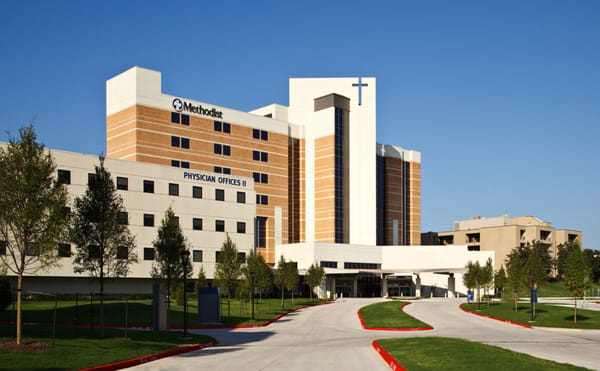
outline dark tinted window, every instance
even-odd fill
[[[197,186],[193,186],[193,198],[197,198],[201,199],[202,197],[202,187]]]
[[[240,234],[246,233],[246,223],[244,222],[237,222],[237,233],[242,233]]]
[[[152,214],[144,214],[144,226],[149,227],[153,227],[154,225],[154,215]]]
[[[144,260],[150,260],[150,261],[155,259],[155,252],[154,248],[150,247],[145,247],[143,253]]]
[[[223,220],[216,220],[215,223],[215,230],[218,232],[224,232],[225,230],[225,221]]]
[[[122,190],[128,190],[128,178],[124,177],[121,177],[117,176],[116,181],[116,185],[117,189]]]
[[[189,138],[181,138],[181,148],[188,149],[190,148],[190,142]]]
[[[192,258],[193,262],[201,262],[203,261],[203,257],[202,250],[193,250],[192,253]]]
[[[237,202],[240,203],[246,203],[246,193],[244,192],[238,191],[237,194]]]
[[[190,123],[190,119],[189,115],[183,114],[181,116],[181,124],[185,125],[189,125]]]
[[[196,230],[202,230],[203,228],[203,222],[202,218],[193,218],[193,229]]]
[[[174,147],[180,147],[180,137],[176,136],[172,136],[171,139],[171,145]]]
[[[71,172],[68,170],[66,170],[58,169],[57,174],[57,180],[59,184],[71,184]]]
[[[59,257],[71,257],[71,244],[65,243],[60,243],[58,246],[58,253]]]
[[[172,112],[171,115],[171,122],[174,123],[180,123],[180,114],[175,112]]]
[[[225,193],[223,189],[216,189],[215,192],[215,199],[218,201],[224,201],[225,199]]]
[[[143,189],[145,193],[154,193],[154,181],[148,180],[144,180],[143,183]]]
[[[169,183],[169,195],[176,196],[180,195],[179,194],[179,184],[173,183]]]

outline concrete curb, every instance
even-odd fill
[[[389,328],[371,327],[366,325],[360,313],[360,309],[356,312],[362,327],[367,330],[384,331],[422,331],[433,330],[433,327],[411,328]],[[400,310],[412,318],[415,318],[411,316],[404,312],[403,308],[412,303],[410,303],[409,301],[409,303],[405,303],[401,305]]]
[[[476,312],[463,308],[462,304],[460,304],[459,307],[463,312],[473,314],[478,316],[495,320],[513,325],[514,325],[530,329],[534,328],[533,327],[533,326],[526,324],[521,323],[492,316]]]
[[[406,371],[406,369],[397,361],[384,349],[378,344],[377,340],[372,341],[372,345],[375,350],[382,358],[391,369],[395,371]]]
[[[219,343],[215,340],[208,343],[198,344],[180,347],[171,349],[164,352],[143,356],[127,360],[112,363],[88,368],[81,369],[80,371],[110,371],[123,369],[150,362],[163,358],[185,353],[202,349],[210,346],[214,346]]]

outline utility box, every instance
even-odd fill
[[[167,298],[165,290],[161,289],[161,285],[157,283],[158,284],[153,284],[152,307],[152,327],[153,331],[167,331]]]
[[[198,317],[199,323],[207,324],[214,323],[221,323],[220,292],[219,288],[206,288],[199,288],[197,293],[198,307]]]

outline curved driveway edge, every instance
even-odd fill
[[[361,308],[356,312],[362,327],[366,330],[383,331],[422,331],[433,330],[433,327],[410,328],[403,328],[375,327],[371,327],[366,325],[360,313]],[[406,315],[412,317],[410,318],[416,319],[416,318],[404,312],[404,307],[412,303],[408,302],[400,306],[400,310],[406,314]]]
[[[98,366],[82,369],[79,371],[111,371],[118,370],[135,366],[154,361],[163,358],[185,353],[202,349],[210,346],[214,346],[219,343],[215,340],[208,343],[197,344],[175,348],[159,353],[138,357],[131,359]]]
[[[373,347],[386,363],[392,370],[403,371],[407,371],[402,365],[389,354],[386,350],[381,347],[377,341],[378,340],[373,340],[372,345]]]
[[[464,304],[459,304],[459,307],[463,312],[473,314],[478,316],[495,320],[506,323],[531,329],[533,328],[533,326],[526,324],[505,319],[484,314],[466,309],[462,306]]]

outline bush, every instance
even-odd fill
[[[183,285],[177,285],[177,286],[173,295],[175,302],[176,305],[179,306],[183,306],[184,300],[184,298]]]
[[[0,277],[0,310],[4,310],[7,307],[12,303],[12,292],[10,282],[8,278],[6,277]]]

